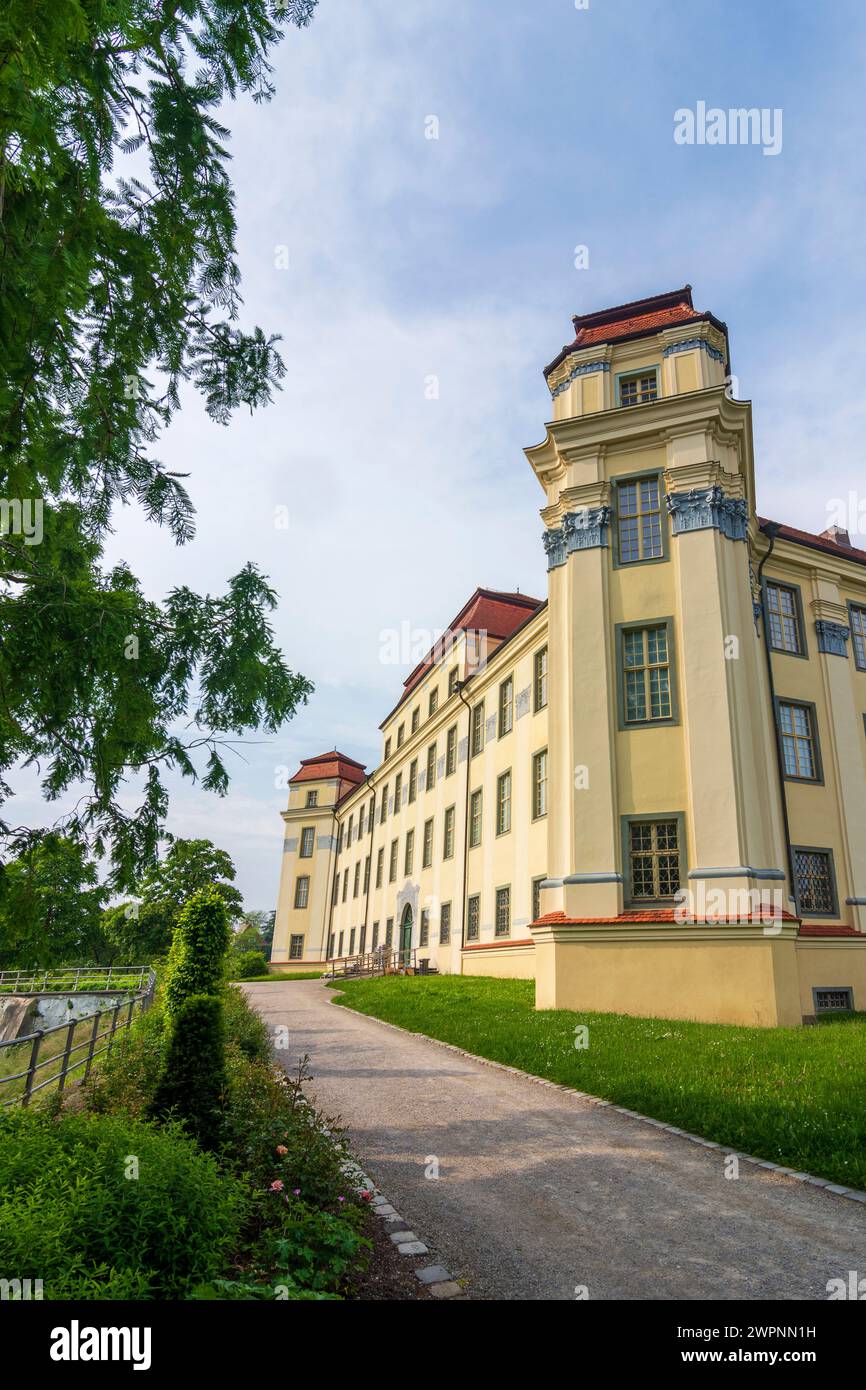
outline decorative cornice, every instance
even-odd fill
[[[543,542],[548,559],[548,570],[564,564],[568,555],[576,551],[597,548],[606,548],[609,543],[609,523],[610,509],[606,506],[584,508],[563,513],[560,527],[549,529],[543,533]]]
[[[847,644],[850,638],[850,628],[842,624],[821,619],[818,619],[815,623],[819,652],[848,658]]]
[[[695,349],[703,349],[713,359],[718,361],[724,365],[725,359],[724,353],[720,351],[709,343],[706,339],[698,337],[668,344],[663,348],[663,356],[666,358],[674,354]]]
[[[748,516],[748,507],[744,498],[727,496],[718,484],[703,488],[693,488],[686,492],[669,492],[665,498],[668,511],[671,516],[673,534],[678,535],[691,531],[713,528],[731,540],[745,541],[747,536]]]
[[[611,367],[609,362],[600,360],[584,363],[578,363],[569,371],[567,376],[555,386],[550,388],[551,398],[555,399],[568,388],[577,377],[588,374],[599,372],[609,372]]]

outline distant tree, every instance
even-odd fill
[[[166,953],[170,947],[175,926],[186,903],[198,891],[213,887],[223,901],[230,922],[238,917],[242,909],[242,894],[233,886],[236,870],[229,854],[206,839],[192,840],[176,839],[170,846],[165,856],[146,872],[137,887],[138,902],[126,902],[111,908],[105,914],[105,929],[107,938],[116,945],[125,963],[145,962]]]
[[[244,930],[248,928],[256,932],[261,941],[261,946],[252,947],[251,949],[263,949],[269,952],[272,946],[275,923],[275,911],[250,910],[243,913]]]
[[[86,846],[54,833],[45,833],[32,839],[24,852],[0,869],[0,968],[37,968],[76,963],[108,963],[112,954],[101,924],[105,890],[98,885],[96,865],[89,858]]]
[[[225,129],[216,117],[239,92],[267,101],[272,94],[270,56],[286,25],[307,26],[318,0],[3,0],[0,17],[0,799],[12,795],[6,778],[20,764],[43,768],[42,788],[49,801],[75,789],[75,806],[52,827],[109,856],[111,890],[126,893],[157,852],[169,803],[163,772],[170,768],[222,795],[229,784],[222,747],[248,730],[276,731],[308,695],[311,683],[289,668],[275,644],[269,618],[277,596],[255,564],[246,563],[218,597],[174,587],[160,603],[148,601],[128,564],[105,565],[104,548],[115,508],[131,502],[182,545],[193,536],[193,504],[182,479],[153,452],[161,432],[175,416],[186,384],[199,390],[211,419],[225,425],[237,408],[267,405],[285,372],[273,335],[241,329],[234,197]],[[33,831],[6,819],[0,828],[8,853],[22,852]],[[141,783],[139,806],[128,808],[119,792],[131,774]]]

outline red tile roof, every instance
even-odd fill
[[[334,750],[315,757],[301,760],[300,768],[290,780],[290,784],[305,781],[331,779],[335,778],[356,783],[363,781],[365,776],[365,766],[348,756]]]
[[[815,937],[819,938],[834,937],[860,937],[864,935],[847,924],[836,924],[838,925],[804,923],[800,928],[798,935],[805,937]]]
[[[866,550],[844,545],[826,536],[813,534],[788,525],[772,522],[765,518],[758,517],[759,525],[764,532],[770,526],[777,527],[779,538],[860,564],[866,564]]]
[[[709,321],[727,337],[727,327],[707,311],[698,311],[693,307],[691,285],[686,285],[681,289],[582,315],[574,315],[572,320],[575,331],[574,341],[564,347],[543,372],[547,377],[570,353],[606,343],[635,339],[659,333],[670,327],[692,322]]]
[[[483,631],[491,638],[504,640],[511,636],[544,605],[544,601],[522,594],[477,588],[452,621],[438,642],[405,679],[403,692],[397,704],[380,724],[382,728],[440,658],[447,652],[450,639],[460,631]]]
[[[553,924],[561,924],[592,925],[597,924],[620,925],[628,925],[636,923],[675,923],[679,925],[704,924],[698,919],[693,923],[688,920],[680,921],[677,917],[673,908],[650,909],[625,911],[618,916],[595,917],[589,916],[575,918],[566,916],[562,911],[553,912],[545,915],[530,925],[534,927]],[[761,908],[748,919],[748,921],[776,921],[779,917],[768,908]],[[709,925],[731,922],[735,924],[744,920],[740,918],[719,918],[711,919]],[[780,916],[783,921],[796,922],[797,918],[784,909]]]

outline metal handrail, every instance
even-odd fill
[[[140,981],[147,969],[147,983],[132,997],[80,1018],[0,1042],[0,1061],[5,1048],[31,1043],[29,1062],[24,1070],[0,1077],[0,1088],[10,1083],[24,1080],[22,1093],[0,1101],[0,1109],[19,1103],[26,1106],[34,1094],[49,1085],[57,1083],[58,1091],[63,1091],[69,1073],[82,1065],[81,1061],[71,1062],[74,1055],[87,1048],[83,1080],[88,1078],[95,1058],[111,1050],[116,1033],[130,1027],[137,1007],[140,1015],[152,1004],[156,982],[155,972],[147,967],[125,969],[112,966],[121,978],[139,972]],[[45,1039],[64,1030],[68,1034],[62,1051],[40,1059],[39,1053]],[[91,1022],[90,1036],[82,1042],[74,1044],[75,1028]],[[34,1084],[37,1073],[56,1062],[60,1063],[59,1071]],[[112,1015],[110,1025],[100,1032],[100,1021],[108,1015]],[[97,1043],[104,1038],[109,1040],[98,1048]],[[120,1023],[119,1016],[123,1010],[127,1015]],[[34,994],[40,991],[21,991]],[[83,969],[81,974],[90,975]]]
[[[101,989],[120,989],[127,993],[131,986],[144,987],[146,976],[150,968],[146,965],[128,966],[111,966],[21,969],[0,971],[0,993],[63,993],[80,989],[83,981],[85,989],[91,984]]]
[[[406,973],[417,970],[417,948],[378,947],[374,950],[366,953],[333,958],[330,963],[330,973],[336,977],[355,977],[363,975],[373,976],[391,973]]]

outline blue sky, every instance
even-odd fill
[[[275,630],[291,664],[314,680],[317,693],[277,739],[249,744],[223,802],[187,784],[176,785],[169,828],[178,835],[207,835],[233,854],[248,907],[273,906],[280,864],[280,769],[335,745],[373,766],[379,755],[378,723],[398,697],[405,669],[381,663],[381,633],[388,628],[441,629],[478,584],[545,595],[539,490],[521,450],[541,439],[551,410],[540,368],[571,338],[570,315],[692,283],[695,303],[728,322],[740,397],[753,400],[759,509],[810,530],[824,529],[830,498],[863,487],[862,345],[866,8],[851,0],[831,4],[686,0],[556,0],[322,0],[310,29],[290,32],[276,57],[277,97],[264,109],[244,100],[225,111],[234,160],[246,321],[282,334],[289,376],[271,408],[223,429],[210,423],[193,397],[161,445],[161,457],[188,470],[200,528],[195,542],[179,551],[129,509],[118,517],[112,552],[127,557],[154,597],[180,582],[215,591],[250,557],[261,563],[281,595]],[[784,144],[775,158],[752,146],[677,146],[673,112],[701,100],[712,106],[782,108]],[[589,270],[573,267],[577,244],[589,247]],[[424,138],[429,116],[439,120],[439,139]],[[424,397],[429,376],[439,380],[439,398]],[[279,506],[289,509],[286,529],[273,525]]]

